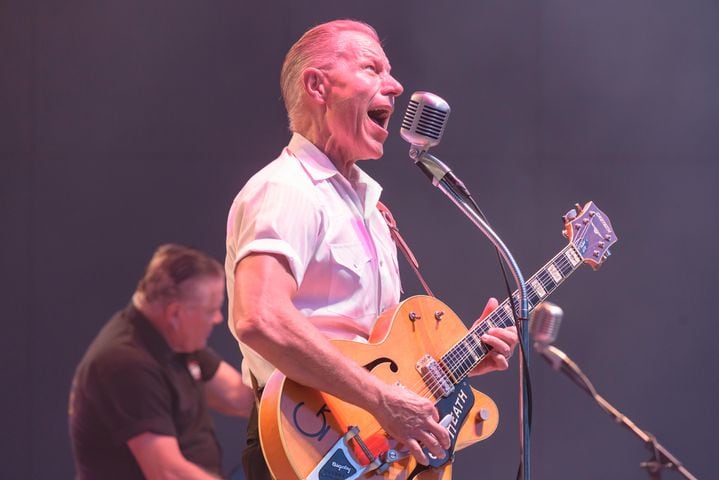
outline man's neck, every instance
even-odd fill
[[[135,292],[132,298],[132,303],[135,308],[142,313],[145,318],[151,323],[160,335],[164,338],[168,345],[172,348],[171,335],[172,327],[171,322],[164,313],[164,308],[156,303],[148,302],[142,294],[138,292]]]
[[[346,158],[343,154],[343,150],[339,148],[337,143],[328,131],[314,124],[301,131],[296,132],[299,133],[319,149],[333,164],[340,174],[349,181],[353,179],[352,172],[356,160]]]

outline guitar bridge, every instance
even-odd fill
[[[358,427],[350,427],[347,432],[338,440],[322,459],[315,468],[307,477],[307,480],[354,480],[367,473],[378,468],[382,463],[379,458],[373,457],[369,455],[369,451],[362,440],[358,435],[359,431]],[[355,441],[362,449],[371,461],[367,466],[361,464],[354,455],[350,446],[350,441]]]
[[[437,397],[446,397],[454,391],[454,385],[453,383],[437,361],[429,355],[425,355],[417,361],[416,368],[422,377],[426,385],[430,387],[431,392]]]

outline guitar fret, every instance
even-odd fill
[[[508,301],[505,301],[502,306],[503,310],[503,312],[507,318],[513,318],[513,316],[511,306],[510,306]]]
[[[530,281],[530,284],[532,288],[536,294],[540,299],[545,296],[547,292],[546,291],[543,286],[539,278],[535,278]]]
[[[458,381],[465,377],[478,363],[482,361],[491,348],[482,343],[480,337],[491,327],[506,327],[514,325],[514,316],[512,312],[512,306],[519,308],[519,292],[515,291],[512,295],[512,302],[508,299],[501,303],[496,310],[475,327],[471,329],[465,337],[456,344],[442,357],[442,361],[452,377]],[[581,258],[572,244],[569,244],[531,278],[526,282],[528,307],[530,311],[540,302],[550,294],[582,263]]]
[[[577,252],[572,249],[568,249],[565,254],[567,258],[567,259],[571,264],[573,267],[579,265],[581,262],[581,258]]]
[[[509,303],[505,300],[501,306],[496,310],[487,318],[493,317],[492,326],[499,328],[509,327],[513,325],[513,317]]]
[[[554,281],[554,282],[558,284],[563,279],[562,275],[558,270],[556,266],[552,263],[547,267],[547,270],[549,274]]]
[[[457,365],[459,368],[459,372],[461,376],[465,375],[476,365],[475,358],[477,357],[470,357],[470,349],[466,343],[463,342],[458,345],[460,346],[458,354],[459,354],[458,359],[459,361]]]
[[[482,352],[483,350],[481,342],[476,335],[468,335],[466,338],[468,347],[470,352],[476,362],[482,355],[478,352]]]
[[[557,266],[561,274],[565,277],[573,271],[572,266],[563,254],[554,264]]]
[[[530,310],[539,303],[541,299],[535,290],[529,286],[527,288],[527,295],[528,309]],[[519,296],[517,295],[516,302],[518,310],[519,308]]]
[[[546,272],[542,272],[539,277],[540,281],[547,292],[547,295],[556,288],[559,282],[554,280],[552,276]]]

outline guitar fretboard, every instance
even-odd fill
[[[489,315],[481,322],[469,330],[468,334],[450,349],[441,359],[441,363],[455,384],[461,381],[489,353],[490,348],[481,342],[480,337],[492,327],[502,328],[514,325],[514,317],[512,313],[512,307],[508,297]],[[526,282],[528,306],[530,311],[538,304],[544,300],[572,273],[582,264],[582,258],[573,244],[571,242]],[[519,292],[515,291],[512,296],[517,309],[519,304]]]

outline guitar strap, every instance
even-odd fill
[[[393,240],[408,262],[428,295],[434,297],[433,293],[424,279],[419,270],[419,263],[409,247],[399,232],[396,221],[394,219],[389,209],[382,202],[378,201],[377,207],[386,222]]]

